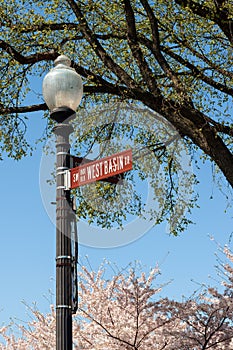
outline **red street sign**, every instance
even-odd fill
[[[68,185],[69,189],[73,189],[82,185],[101,180],[123,173],[132,169],[132,150],[131,149],[97,160],[93,161],[89,161],[76,167],[69,170],[69,175]]]

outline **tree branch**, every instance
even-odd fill
[[[46,60],[44,61],[54,60],[59,55],[53,50],[49,50],[51,51],[41,53],[37,53],[33,55],[27,56],[22,55],[20,52],[15,49],[8,43],[2,40],[0,40],[0,48],[7,52],[7,53],[17,61],[22,64],[32,64],[41,61]]]
[[[227,37],[231,44],[233,44],[233,20],[228,18],[228,10],[221,5],[223,5],[223,1],[218,1],[219,5],[215,9],[215,11],[212,9],[204,5],[191,0],[175,0],[175,2],[179,5],[183,7],[187,7],[195,14],[196,14],[201,17],[207,19],[209,19],[215,22]]]
[[[8,108],[0,107],[0,115],[4,115],[13,114],[17,113],[18,114],[30,112],[43,111],[44,109],[44,111],[48,109],[47,105],[44,103],[42,104],[41,104],[26,106],[10,107]]]
[[[39,32],[47,30],[56,31],[62,31],[65,29],[77,29],[79,28],[77,23],[68,22],[60,23],[48,23],[45,22],[35,25],[34,24],[25,28],[25,26],[23,25],[21,30],[19,26],[16,27],[19,29],[20,33],[24,33]],[[15,25],[11,25],[11,29],[12,29],[17,26]]]
[[[116,340],[117,340],[122,343],[131,347],[132,347],[132,344],[125,340],[120,338],[119,337],[114,335],[108,330],[106,326],[105,326],[100,322],[98,321],[84,310],[85,309],[80,309],[81,313],[82,311],[86,317],[90,319],[104,330],[108,336]]]
[[[154,75],[152,71],[149,67],[143,56],[143,54],[140,48],[138,43],[136,27],[134,13],[131,5],[130,0],[124,0],[125,13],[126,17],[127,29],[127,35],[128,41],[132,54],[135,59],[137,63],[141,73],[144,80],[147,84],[149,88],[150,91],[157,97],[161,96],[161,93],[158,88],[156,80],[154,79]]]
[[[151,7],[150,6],[147,0],[140,0],[146,12],[149,19],[152,33],[152,51],[154,55],[160,66],[165,73],[171,80],[172,81],[177,92],[181,94],[185,97],[186,93],[184,88],[181,82],[178,78],[174,71],[173,72],[168,63],[164,57],[161,52],[160,39],[158,26],[158,22]],[[186,95],[186,99],[188,100],[188,98]]]
[[[133,79],[108,55],[98,40],[95,34],[91,31],[78,3],[72,0],[67,0],[68,3],[79,21],[81,31],[82,31],[84,36],[91,46],[97,55],[102,61],[106,66],[108,68],[113,72],[114,72],[120,81],[121,82],[126,85],[130,88],[133,89],[137,88],[138,89],[139,87]]]
[[[230,95],[233,96],[233,88],[227,86],[215,81],[203,73],[203,71],[199,69],[189,61],[185,59],[181,56],[173,52],[171,48],[161,45],[161,51],[162,51],[169,56],[190,70],[192,75],[200,79],[207,84],[220,91]],[[146,46],[156,57],[157,52],[154,48],[153,42],[147,38],[142,36],[139,37],[140,42]],[[233,74],[231,72],[227,72],[226,70],[219,69],[215,66],[211,65],[212,68],[219,71],[222,74],[228,76],[232,78]],[[198,55],[198,53],[194,50],[193,50],[183,42],[181,43],[189,49],[190,49],[193,54],[197,56],[201,59],[208,64],[210,62],[206,62],[205,57]],[[167,72],[164,73],[167,75]],[[176,77],[177,79],[177,75],[176,73]]]
[[[173,52],[170,48],[164,46],[163,45],[162,50],[171,57],[173,58],[191,71],[193,76],[197,77],[210,86],[220,91],[230,95],[233,96],[233,88],[231,88],[216,81],[212,79],[206,75],[199,69],[189,61],[185,59]]]

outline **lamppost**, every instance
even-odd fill
[[[73,260],[71,242],[71,221],[74,215],[71,204],[70,191],[65,190],[64,181],[64,171],[70,168],[70,151],[69,136],[73,130],[72,126],[69,124],[69,120],[73,117],[82,97],[83,91],[83,87],[81,78],[71,66],[71,60],[67,57],[61,54],[55,61],[55,66],[45,77],[43,83],[43,93],[44,99],[50,111],[50,118],[57,122],[54,128],[54,132],[56,136],[56,228],[56,350],[72,350],[72,268]]]

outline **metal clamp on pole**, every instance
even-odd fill
[[[71,260],[73,258],[71,256],[65,255],[60,255],[62,256],[58,256],[57,255],[56,260],[61,259],[67,259]]]
[[[70,309],[73,308],[69,305],[56,305],[56,309]]]
[[[73,265],[73,261],[71,260],[73,260],[71,256],[67,256],[63,255],[65,256],[60,256],[56,257],[56,267],[67,266],[71,266]],[[58,262],[58,260],[69,260],[65,262]]]
[[[57,152],[57,156],[61,155],[70,156],[70,153],[62,151],[58,151],[60,152]]]

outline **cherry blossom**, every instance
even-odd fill
[[[79,277],[79,308],[73,320],[73,333],[74,349],[97,350],[163,350],[203,350],[207,349],[222,350],[233,350],[233,254],[227,247],[223,249],[227,261],[223,266],[223,279],[221,292],[216,288],[208,288],[181,302],[159,297],[162,287],[156,284],[156,278],[161,271],[156,267],[147,274],[136,266],[116,271],[110,279],[105,278],[107,265],[101,266],[97,272],[90,271],[84,266],[80,268]],[[0,342],[0,350],[39,350],[55,349],[55,330],[56,324],[54,307],[51,307],[51,313],[44,315],[37,310],[31,310],[33,317],[32,321],[25,326],[18,325],[18,330],[17,334],[8,327],[1,327],[0,332],[2,338]]]

